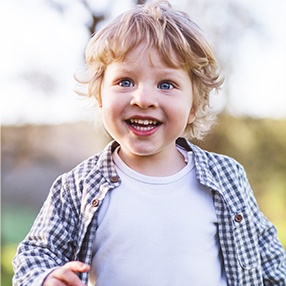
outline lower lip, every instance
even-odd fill
[[[150,136],[152,135],[158,130],[159,126],[155,126],[149,129],[146,127],[141,128],[137,128],[132,125],[128,124],[128,127],[130,131],[137,136]]]

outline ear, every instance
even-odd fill
[[[196,118],[195,112],[193,108],[190,110],[190,112],[188,118],[188,124],[189,124],[193,123]]]

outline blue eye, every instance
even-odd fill
[[[127,79],[124,79],[119,82],[119,86],[124,87],[132,87],[133,85],[132,81]]]
[[[175,86],[173,84],[167,81],[160,83],[158,86],[159,89],[168,90],[173,88]]]

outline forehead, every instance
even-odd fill
[[[144,44],[140,44],[140,45],[134,48],[128,52],[125,56],[122,61],[123,62],[127,64],[129,63],[135,65],[137,64],[143,59],[148,62],[151,66],[166,66],[162,57],[156,49],[148,47]]]
[[[157,49],[155,47],[151,47],[146,43],[142,42],[142,43],[130,50],[117,62],[121,62],[127,65],[131,64],[132,65],[137,66],[144,59],[143,61],[147,61],[152,67],[160,67],[174,69],[183,68],[183,66],[179,64],[178,65],[179,60],[177,55],[176,55],[174,51],[170,51],[169,57],[167,58]],[[170,62],[170,58],[172,58],[172,61],[170,65]]]

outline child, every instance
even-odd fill
[[[165,0],[145,4],[123,14],[113,21],[92,37],[86,51],[86,60],[89,73],[88,83],[88,95],[97,99],[104,127],[114,140],[100,153],[88,159],[71,171],[59,177],[55,182],[46,201],[29,234],[19,246],[17,254],[13,261],[15,270],[14,285],[80,285],[115,286],[194,285],[198,286],[251,285],[286,285],[285,252],[277,238],[275,228],[259,210],[243,169],[237,162],[230,158],[205,151],[183,139],[202,139],[214,121],[209,109],[209,93],[220,86],[222,82],[212,50],[197,25],[192,22],[186,14],[175,10]]]

